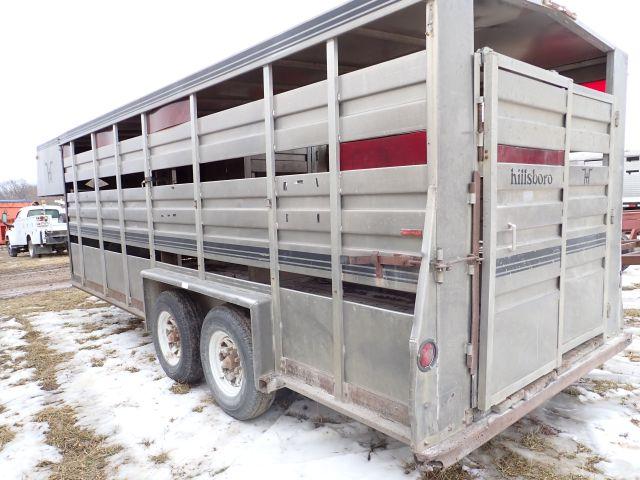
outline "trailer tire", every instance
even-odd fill
[[[157,357],[161,366],[168,377],[180,383],[196,383],[202,379],[203,373],[200,359],[199,340],[202,315],[196,303],[186,295],[178,291],[166,290],[159,295],[154,306],[150,324],[150,328]]]
[[[28,251],[30,258],[39,258],[40,255],[37,252],[36,247],[32,242],[30,238],[28,240]]]
[[[11,257],[17,257],[18,252],[17,249],[16,249],[10,245],[8,238],[6,243],[8,254]]]
[[[249,318],[239,309],[229,306],[218,306],[209,311],[203,323],[200,341],[200,351],[205,379],[218,405],[229,415],[239,420],[248,420],[258,417],[268,410],[274,399],[275,393],[266,394],[256,389],[254,380],[252,339]]]

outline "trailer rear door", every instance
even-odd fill
[[[481,305],[480,360],[478,376],[478,405],[484,411],[557,367],[567,350],[603,332],[606,312],[607,231],[609,203],[607,184],[609,177],[608,156],[611,146],[612,97],[573,84],[572,80],[486,50],[481,55],[482,95],[484,101],[483,210],[483,267]],[[599,152],[605,155],[604,166],[570,166],[571,151]]]

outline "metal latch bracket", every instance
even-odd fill
[[[476,267],[483,259],[479,256],[474,254],[470,254],[465,257],[459,257],[445,262],[444,257],[443,248],[436,248],[436,259],[431,262],[431,265],[435,273],[435,281],[440,284],[444,282],[444,273],[451,270],[454,265],[465,263],[468,267],[468,273],[473,276],[476,272]]]

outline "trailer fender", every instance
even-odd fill
[[[254,353],[253,369],[256,388],[261,391],[266,391],[269,380],[275,372],[275,358],[273,347],[271,312],[271,299],[270,295],[211,280],[204,280],[195,276],[162,268],[153,268],[140,271],[143,282],[143,289],[145,312],[150,312],[157,297],[162,291],[169,289],[181,290],[189,292],[200,302],[205,312],[216,305],[227,303],[247,309],[250,315],[251,323],[251,330]]]

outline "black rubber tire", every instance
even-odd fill
[[[16,248],[15,250],[10,244],[8,239],[6,243],[8,254],[11,257],[17,257],[18,252]]]
[[[27,247],[30,258],[39,258],[39,254],[36,253],[36,248],[32,243],[31,239],[28,239],[28,242]]]
[[[248,420],[258,417],[269,409],[275,397],[275,393],[266,394],[256,389],[254,380],[253,361],[253,351],[250,324],[250,320],[243,311],[232,306],[220,306],[212,309],[206,316],[203,323],[200,341],[200,351],[205,379],[218,405],[229,415],[239,420]],[[236,397],[229,397],[219,390],[214,379],[209,360],[209,342],[214,333],[219,330],[223,330],[233,340],[237,347],[244,376],[240,392]]]
[[[197,383],[202,379],[203,375],[199,346],[200,331],[202,320],[202,314],[196,303],[186,295],[179,291],[168,290],[163,292],[158,296],[149,319],[149,326],[152,336],[157,358],[167,376],[179,383]],[[158,337],[157,326],[159,316],[162,311],[168,311],[175,319],[180,335],[180,361],[174,366],[170,365],[163,356]]]

